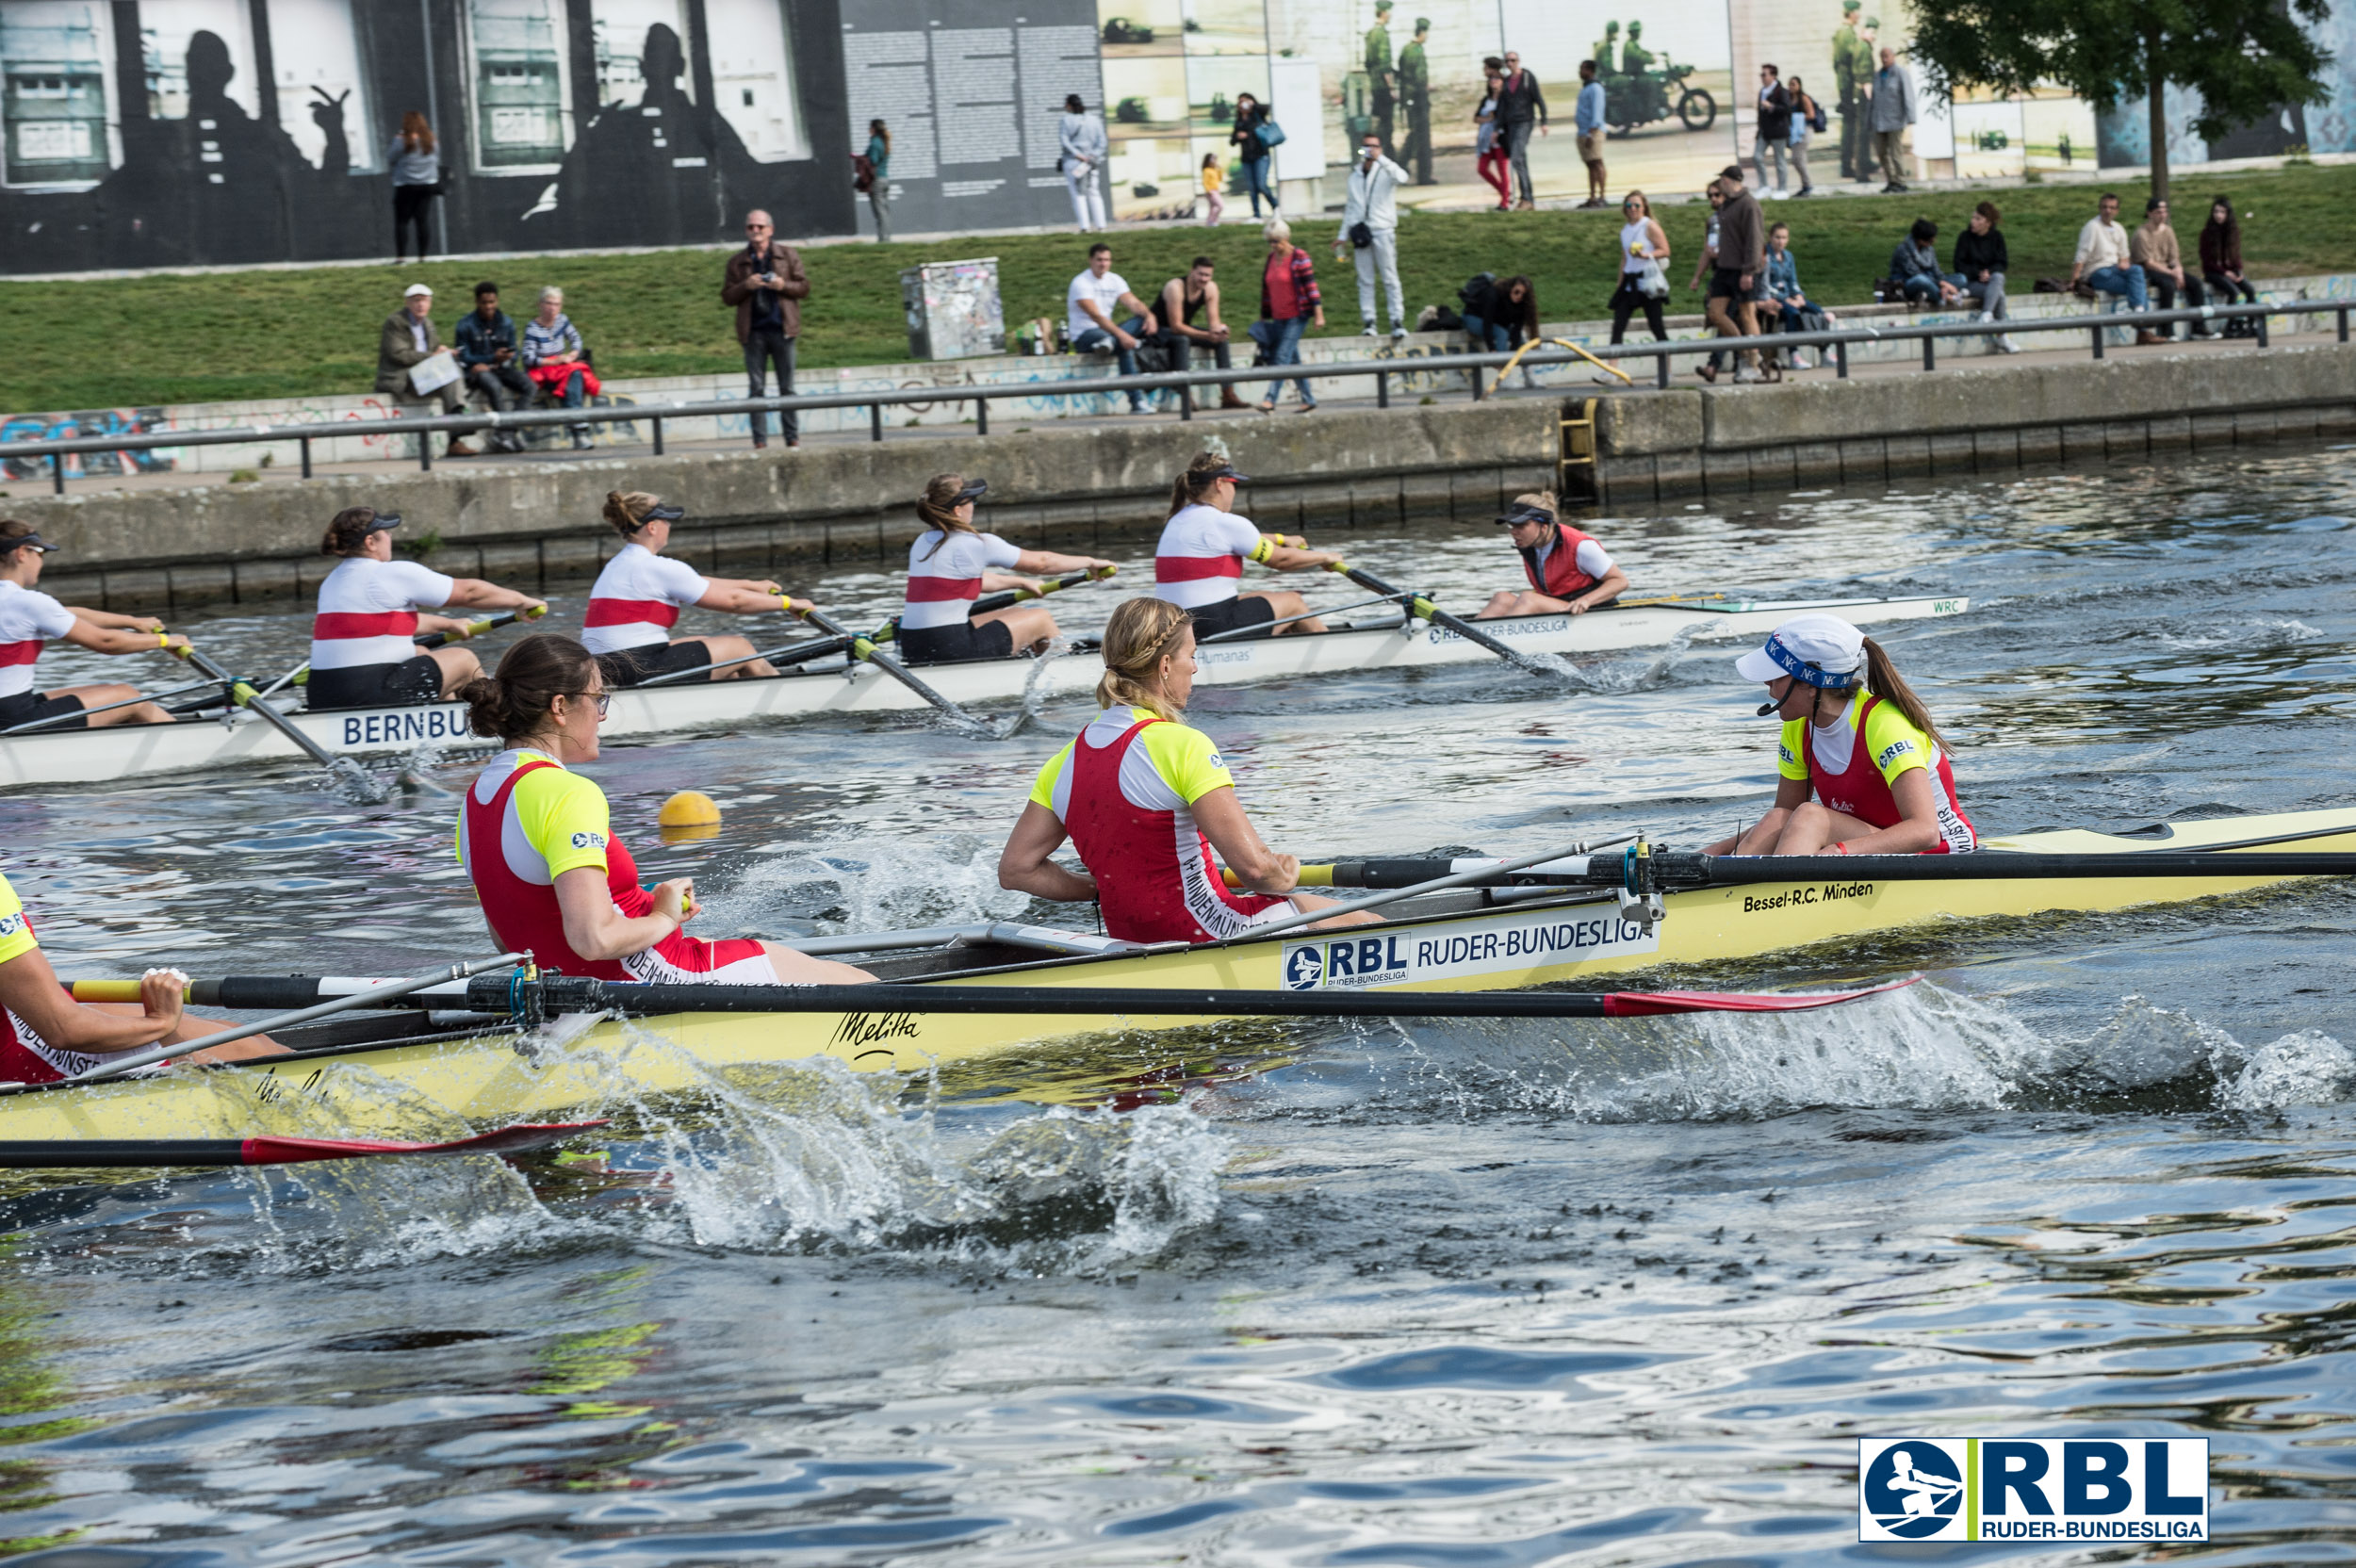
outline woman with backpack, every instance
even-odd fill
[[[1269,178],[1270,143],[1261,136],[1262,127],[1269,122],[1269,111],[1252,94],[1246,92],[1237,94],[1231,141],[1237,147],[1246,188],[1250,193],[1253,217],[1260,218],[1260,199],[1266,195],[1270,219],[1280,212],[1275,189]]]
[[[1824,129],[1825,121],[1824,108],[1805,91],[1803,80],[1795,74],[1785,83],[1790,103],[1789,139],[1787,144],[1794,172],[1800,184],[1795,197],[1808,197],[1813,188],[1808,167],[1806,148],[1811,133]]]

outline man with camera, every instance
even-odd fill
[[[1346,248],[1353,248],[1364,336],[1378,335],[1376,286],[1379,277],[1391,317],[1391,337],[1396,341],[1407,335],[1402,288],[1398,271],[1396,188],[1410,179],[1407,171],[1383,154],[1381,138],[1371,130],[1362,138],[1358,158],[1350,175],[1340,234],[1335,238],[1334,253],[1338,259]]]
[[[750,400],[765,397],[768,367],[775,366],[779,396],[793,396],[800,302],[810,296],[810,284],[796,250],[775,239],[771,215],[756,208],[746,216],[747,246],[728,258],[721,298],[736,309],[736,332],[744,350]],[[788,448],[798,447],[798,419],[793,409],[779,410],[780,432]],[[767,415],[758,408],[749,414],[753,446],[759,450],[767,445]]]

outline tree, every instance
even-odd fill
[[[2141,94],[2149,105],[2152,195],[2166,199],[2168,180],[2164,89],[2170,83],[2198,90],[2203,108],[2192,125],[2204,139],[2215,139],[2287,104],[2316,104],[2331,96],[2321,74],[2332,59],[2301,24],[2321,24],[2330,13],[2330,0],[1921,0],[1910,53],[1953,89],[1971,86],[2010,95],[2047,82],[2061,85],[2101,111]]]

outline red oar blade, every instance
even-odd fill
[[[1871,988],[1833,993],[1783,994],[1746,992],[1674,991],[1648,993],[1611,993],[1604,998],[1606,1017],[1637,1017],[1696,1012],[1794,1012],[1832,1006],[1916,985],[1921,976],[1912,977]]]
[[[485,1153],[501,1154],[532,1151],[553,1146],[574,1135],[609,1125],[606,1119],[572,1123],[518,1124],[458,1140],[433,1143],[261,1136],[242,1139],[242,1165],[302,1163],[384,1155],[442,1156]]]

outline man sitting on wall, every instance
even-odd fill
[[[402,415],[413,413],[454,415],[462,411],[465,395],[462,379],[455,379],[428,394],[416,393],[410,368],[442,351],[443,345],[430,318],[434,293],[428,286],[416,282],[404,290],[403,308],[387,317],[381,329],[379,363],[374,390],[391,395]],[[478,455],[478,450],[452,433],[445,454],[452,458]]]
[[[2128,236],[2130,259],[2144,270],[2148,289],[2156,295],[2156,309],[2175,310],[2180,292],[2185,308],[2200,309],[2207,303],[2202,281],[2184,270],[2180,245],[2168,219],[2168,204],[2165,198],[2154,197],[2148,202],[2146,221]],[[2213,335],[2206,321],[2191,323],[2190,336],[2204,338]],[[2178,335],[2172,325],[2159,331],[2160,337],[2170,340]]]
[[[482,392],[493,412],[506,412],[529,408],[535,395],[535,386],[517,363],[517,335],[512,319],[499,309],[498,285],[485,280],[475,286],[475,310],[459,318],[452,335],[457,357],[467,388]],[[493,431],[488,441],[494,449],[515,452],[524,449],[521,434],[512,431]]]
[[[1076,353],[1093,353],[1110,346],[1115,352],[1121,376],[1136,376],[1138,372],[1136,352],[1142,338],[1154,337],[1158,331],[1154,313],[1133,294],[1124,279],[1111,270],[1111,248],[1101,241],[1089,248],[1088,267],[1074,277],[1067,290],[1067,331],[1070,347]],[[1133,390],[1129,393],[1130,412],[1138,416],[1152,411],[1144,393]],[[1132,313],[1117,326],[1109,311],[1116,308]]]
[[[1221,318],[1219,287],[1214,278],[1215,265],[1211,257],[1197,255],[1186,273],[1167,282],[1157,298],[1158,317],[1164,327],[1154,341],[1170,354],[1172,369],[1182,373],[1187,371],[1191,353],[1209,352],[1219,370],[1232,369],[1231,331]],[[1219,407],[1237,409],[1247,406],[1232,384],[1220,386]]]

